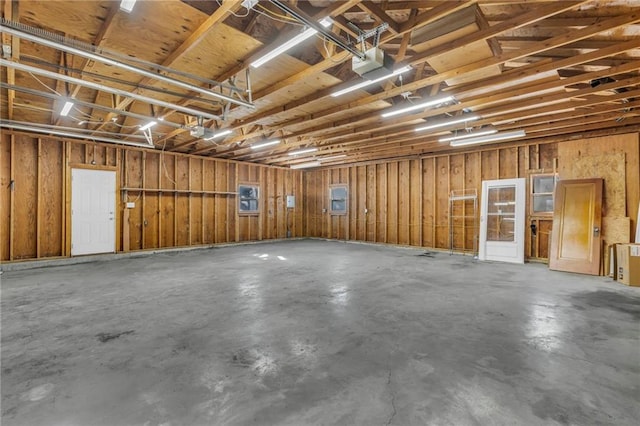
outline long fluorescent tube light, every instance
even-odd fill
[[[461,123],[476,120],[480,118],[478,115],[464,115],[459,118],[456,118],[452,120],[448,120],[416,128],[415,131],[421,131],[433,129]]]
[[[233,132],[231,131],[233,130],[227,129],[212,134],[212,135],[203,139],[203,140],[207,141],[220,137],[225,136]]]
[[[144,132],[145,131],[156,125],[158,123],[155,121],[151,121],[146,124],[140,127],[139,130]]]
[[[126,11],[127,13],[131,13],[137,0],[122,0],[120,4],[120,10]]]
[[[319,160],[322,161],[328,161],[347,157],[347,155],[345,154],[341,154],[339,155],[329,156],[320,158]]]
[[[267,53],[250,64],[252,68],[257,68],[284,52],[301,43],[313,36],[319,31],[313,28],[309,28],[301,33],[285,42],[281,45]],[[324,18],[318,22],[325,28],[331,25],[332,21],[328,18]]]
[[[450,146],[455,147],[468,145],[485,143],[489,142],[500,141],[510,139],[520,138],[526,136],[526,132],[523,130],[518,130],[516,131],[505,132],[501,132],[491,135],[481,136],[473,138],[464,139],[459,141],[454,141],[450,142]]]
[[[385,80],[392,77],[406,72],[412,69],[409,65],[404,67],[400,68],[385,76],[372,80],[365,80],[359,83],[353,85],[349,87],[338,91],[331,94],[332,97],[337,97],[342,95],[356,90]]]
[[[304,149],[296,151],[289,152],[288,155],[291,156],[309,153],[314,152],[318,150],[317,148],[311,148],[307,149]]]
[[[77,139],[86,140],[87,136],[83,134],[79,134],[71,132],[56,130],[55,126],[48,128],[42,128],[34,127],[32,123],[0,121],[0,128],[5,128],[29,132],[42,133],[48,135],[53,135],[67,137]],[[99,136],[91,136],[91,140],[132,146],[148,148],[156,148],[151,144],[139,143]]]
[[[465,139],[475,137],[488,135],[493,134],[499,131],[496,129],[487,129],[485,130],[473,132],[452,136],[443,137],[438,140],[440,142],[447,142]]]
[[[311,162],[303,163],[292,165],[290,165],[290,168],[293,169],[299,169],[304,168],[317,167],[321,165],[319,161],[313,161]]]
[[[74,105],[74,103],[70,101],[66,101],[64,105],[61,110],[60,115],[63,116],[67,116]]]
[[[434,99],[417,104],[414,104],[410,106],[381,114],[382,117],[385,118],[416,110],[422,109],[442,103],[451,101],[454,99],[451,95],[446,97],[437,99]]]
[[[255,150],[274,145],[279,144],[281,141],[278,139],[270,141],[254,144],[250,146],[250,148]]]

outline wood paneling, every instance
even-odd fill
[[[568,179],[584,177],[603,177],[605,181],[605,207],[604,216],[615,217],[627,216],[631,219],[632,229],[636,229],[636,219],[638,215],[638,206],[640,199],[640,143],[638,134],[634,133],[562,143],[557,146],[558,160],[558,171],[560,179]],[[576,167],[576,165],[583,165],[583,167]],[[618,163],[624,160],[624,164]]]
[[[241,241],[303,236],[355,240],[449,249],[448,199],[451,189],[480,189],[481,181],[488,179],[526,177],[532,173],[559,171],[561,179],[569,164],[577,157],[625,154],[625,211],[634,228],[640,196],[639,145],[637,134],[555,143],[525,144],[501,148],[486,147],[459,154],[433,156],[306,172],[156,151],[36,137],[4,131],[0,140],[0,261],[68,256],[69,218],[68,171],[72,164],[100,168],[108,167],[118,170],[121,188],[131,188],[122,194],[119,207],[120,251]],[[532,236],[527,225],[527,258],[548,258],[551,220],[529,216],[527,224],[536,223],[538,235]],[[257,183],[261,189],[261,210],[257,216],[238,216],[235,193],[238,182]],[[349,199],[347,215],[329,215],[329,187],[333,184],[347,184]],[[470,251],[474,243],[472,223],[466,223],[454,244]],[[296,196],[296,208],[286,209],[286,195]],[[126,200],[135,204],[126,217],[124,210]]]
[[[0,134],[0,217],[0,260],[8,260],[12,258],[10,251],[11,247],[10,241],[12,240],[12,224],[15,216],[12,211],[13,179],[13,166],[12,168],[13,158],[12,153],[13,135],[5,134]]]
[[[42,140],[40,144],[39,179],[38,181],[39,187],[38,217],[39,257],[61,256],[62,252],[62,212],[61,205],[63,185],[63,177],[61,172],[63,164],[62,144]]]
[[[62,142],[56,139],[39,138],[28,135],[3,133],[0,140],[0,231],[1,235],[0,256],[1,261],[67,256],[68,226],[70,212],[67,199],[68,169],[73,166],[116,169],[119,173],[119,188],[129,188],[121,193],[118,205],[118,251],[150,249],[242,241],[303,236],[303,183],[301,171],[250,164],[244,164],[179,154],[74,141]],[[260,186],[263,206],[271,206],[270,210],[262,209],[257,216],[237,216],[236,190],[238,181],[253,182]],[[297,203],[296,208],[286,209],[286,195],[295,195]],[[125,210],[126,202],[133,202],[135,207]]]
[[[15,167],[13,192],[14,202],[13,238],[12,240],[13,258],[18,259],[33,258],[37,256],[37,230],[38,174],[38,139],[21,135],[17,135],[14,142],[15,156],[13,163]]]
[[[459,154],[427,156],[419,159],[403,160],[375,163],[366,165],[309,171],[305,173],[305,221],[308,235],[344,239],[346,226],[338,216],[330,216],[322,211],[328,201],[329,185],[335,183],[348,183],[350,206],[348,224],[352,227],[347,237],[355,240],[446,249],[450,247],[448,208],[450,191],[476,189],[480,196],[481,180],[527,177],[532,173],[551,172],[570,164],[580,155],[603,156],[610,152],[625,153],[620,158],[626,158],[626,201],[620,191],[612,191],[612,203],[626,203],[626,215],[633,218],[637,216],[639,179],[638,162],[638,134],[566,142],[525,144],[494,148],[482,148]],[[527,217],[526,236],[526,256],[530,259],[548,259],[551,218]],[[474,250],[474,219],[467,219],[464,224],[460,223],[454,234],[454,247],[468,251]],[[472,204],[465,204],[460,212],[464,217],[471,214],[465,210],[473,209]],[[536,224],[537,234],[532,236],[530,224]]]

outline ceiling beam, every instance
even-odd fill
[[[575,7],[580,4],[584,3],[588,0],[564,2],[560,4],[551,4],[540,7],[534,12],[530,12],[496,26],[471,34],[453,42],[430,50],[421,56],[417,61],[412,58],[409,62],[415,65],[414,62],[423,62],[428,58],[444,52],[450,48],[461,47],[468,43],[481,40],[485,40],[507,31],[517,28],[535,23],[544,18],[558,14]],[[253,123],[278,113],[296,108],[330,95],[336,88],[327,88],[304,98],[290,102],[283,106],[275,107],[269,110],[260,112],[242,120],[242,124]],[[295,75],[290,78],[293,81],[286,84],[282,81],[277,87],[270,87],[261,93],[255,95],[258,99],[300,79]],[[436,20],[441,17],[437,14],[430,21],[422,20],[425,24]],[[308,78],[306,70],[298,74],[302,78]],[[457,10],[460,6],[459,4],[447,6],[447,11],[452,7]],[[411,29],[406,29],[405,33],[410,35]],[[420,87],[415,87],[407,90],[415,90]],[[445,14],[450,12],[443,12],[441,8],[441,13]]]
[[[371,1],[366,0],[361,2],[356,5],[367,13],[369,13],[372,18],[376,18],[381,23],[387,23],[391,32],[397,35],[400,31],[400,26],[382,9],[376,4]]]
[[[295,83],[301,81],[335,66],[351,58],[351,55],[347,52],[343,51],[316,64],[298,73],[293,75],[274,85],[267,87],[261,91],[254,94],[254,101],[267,96],[276,91]],[[420,25],[424,25],[437,20],[451,12],[467,6],[473,4],[474,0],[466,0],[464,1],[448,1],[440,2],[438,7],[429,12],[429,16],[423,16],[420,20]],[[352,1],[348,2],[336,2],[330,7],[313,18],[318,18],[319,15],[326,16],[332,16],[335,14],[342,13],[350,8],[349,4],[354,5],[359,1]],[[232,124],[230,128],[235,129],[241,126],[254,123],[261,119],[274,113],[273,110],[271,110],[241,120]],[[411,31],[413,27],[406,27],[398,34],[391,34],[382,38],[381,43]],[[237,72],[241,71],[245,65],[244,62],[242,66],[238,65],[233,71]],[[328,90],[325,94],[324,90],[316,99],[330,95]],[[229,143],[235,143],[232,138]],[[192,143],[198,142],[193,140]]]
[[[185,54],[198,45],[204,38],[208,32],[212,28],[217,24],[225,19],[229,12],[233,12],[241,6],[241,0],[223,0],[222,4],[186,39],[160,64],[165,67],[171,67]],[[124,109],[135,100],[131,98],[126,98],[117,105],[115,109]],[[153,82],[153,79],[146,77],[137,82],[138,86],[148,85]],[[138,94],[144,93],[146,89],[136,88],[132,92]],[[108,121],[116,114],[109,113],[104,121]],[[102,126],[100,126],[95,130],[100,130]]]
[[[575,39],[566,35],[560,36],[555,39],[539,43],[534,46],[527,52],[515,52],[511,55],[503,55],[474,63],[478,68],[467,65],[439,74],[406,84],[401,88],[397,88],[378,94],[365,97],[347,104],[317,112],[313,114],[313,120],[317,120],[343,111],[372,103],[379,100],[397,96],[403,91],[416,90],[422,87],[440,83],[450,78],[462,75],[468,72],[499,64],[518,57],[552,48],[561,43],[566,43],[593,35],[608,29],[613,29],[640,19],[640,12],[627,16],[622,16],[601,22],[597,28],[590,27],[580,31],[575,32]],[[562,67],[563,63],[577,63],[575,57],[553,62],[541,68],[551,70]],[[635,39],[625,43],[621,43],[611,50],[620,50],[619,47],[628,50],[640,46],[640,40]],[[585,58],[592,56],[600,56],[605,49],[578,56]],[[299,119],[309,121],[305,116]],[[456,90],[451,90],[452,94],[456,94]],[[304,135],[309,134],[305,131]]]
[[[18,0],[4,0],[3,16],[7,19],[15,22],[19,22],[19,4]],[[18,60],[20,56],[20,41],[18,37],[12,36],[3,32],[2,35],[2,44],[5,45],[11,46],[11,60]],[[14,114],[15,90],[7,90],[7,116],[9,120],[13,119]],[[10,85],[15,85],[15,70],[6,68],[6,83]]]

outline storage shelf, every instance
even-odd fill
[[[478,240],[478,224],[477,220],[478,198],[476,189],[466,189],[464,190],[451,190],[449,198],[449,235],[450,253],[460,250],[464,253],[469,250],[465,246],[459,247],[454,244],[457,230],[461,232],[463,242],[467,241],[467,230],[471,231],[473,238],[473,246],[472,251],[474,256],[477,256]],[[468,225],[467,221],[473,221],[473,225]],[[453,215],[454,210],[457,213],[462,212],[462,215],[459,214]]]
[[[167,189],[145,188],[134,188],[126,187],[119,190],[124,191],[140,192],[163,193],[191,194],[219,195],[237,195],[237,192],[221,191],[190,190]]]

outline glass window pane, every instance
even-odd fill
[[[344,200],[332,200],[331,208],[333,212],[340,211],[346,211],[346,204]]]
[[[496,241],[511,242],[515,241],[514,236],[515,221],[513,217],[509,217],[496,215],[494,216],[489,216],[487,222],[487,241]]]
[[[345,200],[346,198],[346,187],[336,187],[331,189],[331,198],[334,200]]]
[[[489,188],[488,195],[488,210],[489,214],[504,214],[506,213],[515,214],[515,186],[508,186],[506,187]]]
[[[533,178],[533,187],[534,185],[533,192],[536,193],[552,193],[554,190],[555,180],[554,176],[538,176]]]
[[[550,194],[545,194],[541,195],[533,195],[533,212],[536,213],[549,212],[553,212],[553,196]]]
[[[345,186],[330,187],[330,209],[332,213],[344,214],[347,210],[347,187]]]
[[[239,203],[239,212],[257,212],[259,203],[259,189],[257,186],[243,185],[239,185],[238,189]]]
[[[489,188],[488,193],[487,241],[501,241],[506,242],[515,241],[514,229],[515,227],[515,200],[516,190],[515,186],[498,187]]]

